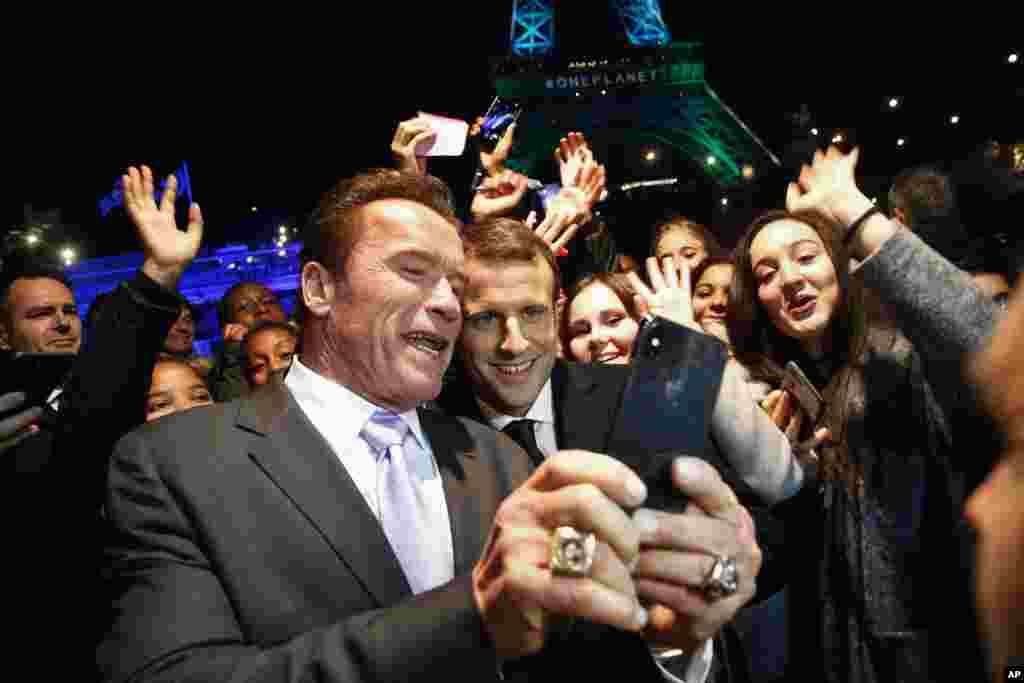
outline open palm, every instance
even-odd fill
[[[189,223],[186,231],[179,230],[176,223],[174,205],[177,192],[177,181],[173,175],[169,176],[160,204],[156,205],[152,171],[146,166],[142,166],[140,171],[132,166],[126,175],[122,176],[124,205],[131,220],[138,230],[146,260],[152,262],[160,271],[177,272],[179,276],[197,254],[201,243],[203,228],[203,220],[198,204],[193,204],[189,210]]]

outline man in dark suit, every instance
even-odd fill
[[[113,624],[99,650],[99,661],[109,680],[325,680],[495,680],[502,666],[541,679],[606,673],[611,662],[642,675],[654,667],[648,650],[631,639],[611,652],[578,647],[560,635],[556,617],[578,617],[622,631],[661,629],[658,636],[685,645],[694,620],[683,610],[647,614],[628,568],[643,561],[639,533],[623,510],[641,505],[647,491],[635,473],[608,456],[580,451],[555,455],[530,476],[527,457],[510,439],[476,423],[416,409],[436,396],[461,325],[462,249],[446,188],[435,179],[383,170],[342,182],[324,198],[303,271],[303,350],[285,378],[238,402],[193,410],[152,423],[121,440],[112,460],[106,512],[113,531],[107,553],[113,596]],[[740,589],[700,626],[716,629],[752,591],[759,560],[748,518],[728,488],[709,470],[684,459],[678,463],[677,486],[717,516],[691,515],[686,519],[738,562]],[[552,570],[553,529],[564,524],[593,532],[599,540],[590,571],[571,577]],[[662,573],[696,581],[691,554],[677,547],[671,524],[655,532],[663,537]]]

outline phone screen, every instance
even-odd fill
[[[481,125],[480,144],[486,151],[492,151],[503,136],[511,124],[517,121],[521,112],[521,106],[517,103],[496,97],[484,117]]]

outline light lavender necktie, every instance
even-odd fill
[[[409,434],[409,427],[398,415],[388,411],[376,410],[363,428],[360,434],[375,454],[377,466],[377,493],[380,509],[380,520],[386,536],[401,566],[413,592],[417,594],[434,586],[429,585],[431,574],[427,553],[429,549],[424,545],[430,537],[425,527],[426,523],[419,511],[418,500],[412,482],[412,474],[407,464],[402,444]]]

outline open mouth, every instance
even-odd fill
[[[412,346],[420,350],[435,356],[441,355],[448,347],[450,343],[448,339],[434,334],[423,332],[414,332],[404,336],[404,339]]]
[[[594,357],[594,362],[598,363],[609,364],[623,357],[622,353],[616,350],[617,351],[608,351],[600,354]]]
[[[501,364],[491,363],[492,367],[496,370],[499,376],[511,379],[523,378],[528,374],[536,361],[536,358],[531,360],[513,364],[509,363]]]
[[[813,311],[816,304],[816,298],[813,294],[807,293],[802,293],[796,295],[791,301],[789,305],[789,311],[791,315],[798,317],[809,314]]]
[[[69,338],[53,340],[50,345],[60,348],[73,348],[77,340]]]

